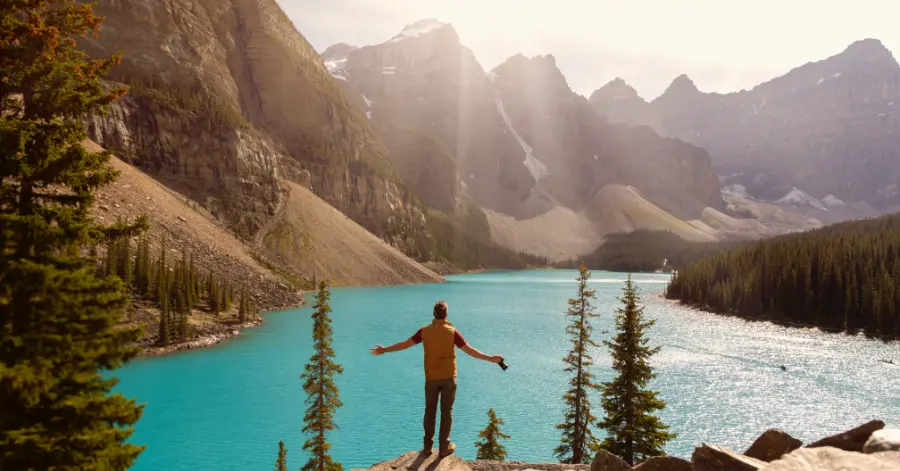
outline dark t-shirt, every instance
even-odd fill
[[[457,348],[462,348],[467,346],[467,342],[458,330],[454,329],[454,343]],[[418,344],[422,342],[422,327],[409,339],[415,343],[413,344]]]

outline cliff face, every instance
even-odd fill
[[[512,57],[491,72],[510,125],[522,140],[530,144],[535,166],[540,167],[542,188],[553,198],[571,208],[580,209],[593,200],[594,194],[606,185],[617,184],[632,185],[656,205],[681,218],[697,218],[705,207],[723,208],[718,182],[707,153],[702,149],[675,139],[661,138],[650,128],[611,124],[593,111],[588,101],[571,90],[552,56],[540,56],[530,59],[520,55]]]
[[[517,55],[487,75],[470,50],[461,44],[453,26],[430,19],[408,25],[400,34],[381,44],[358,48],[339,43],[323,52],[323,58],[332,75],[364,112],[391,151],[391,157],[407,184],[426,196],[428,203],[442,209],[454,205],[454,178],[459,180],[459,191],[471,195],[482,207],[519,218],[531,218],[561,205],[579,212],[601,186],[611,183],[632,184],[646,192],[649,199],[682,217],[697,217],[705,206],[722,207],[718,184],[704,150],[623,126],[614,126],[599,118],[584,98],[572,92],[550,55],[530,60]],[[423,136],[440,144],[429,149],[409,144],[409,136],[401,147],[396,145],[398,133]],[[443,148],[454,162],[436,165],[442,153]],[[422,165],[443,170],[423,175],[416,167]]]
[[[323,58],[338,82],[359,105],[391,148],[391,158],[401,175],[419,174],[415,167],[426,161],[442,160],[441,147],[451,159],[456,171],[450,174],[435,174],[432,179],[405,180],[421,194],[428,194],[432,185],[443,188],[461,186],[483,206],[501,211],[515,212],[534,186],[534,181],[523,164],[523,153],[513,137],[508,135],[496,106],[492,84],[471,51],[460,44],[456,31],[451,26],[432,20],[425,20],[407,26],[400,34],[385,43],[356,49],[338,45],[324,52]],[[440,146],[426,150],[419,146],[396,146],[398,133],[412,133],[434,139]],[[454,192],[443,191],[428,200],[436,207],[445,208],[453,206]],[[448,169],[451,163],[446,162],[442,166]]]
[[[235,0],[222,2],[210,0],[100,0],[95,11],[107,18],[99,39],[87,41],[84,46],[95,55],[124,51],[124,63],[114,71],[113,79],[136,85],[134,96],[115,106],[110,114],[92,119],[92,137],[103,145],[133,154],[132,161],[161,179],[172,182],[202,204],[209,206],[247,235],[256,232],[274,213],[281,200],[275,184],[280,177],[308,186],[323,199],[377,235],[404,247],[423,225],[422,209],[392,169],[385,151],[365,116],[358,112],[329,75],[320,57],[290,22],[274,0]]]
[[[748,90],[725,94],[701,92],[687,76],[678,76],[664,93],[648,105],[655,113],[649,114],[643,100],[619,103],[601,92],[611,84],[595,92],[594,109],[612,120],[631,124],[662,125],[667,134],[703,147],[708,150],[719,173],[729,177],[728,183],[740,185],[755,197],[773,200],[784,198],[796,189],[818,199],[847,202],[863,202],[887,207],[900,203],[898,152],[896,144],[900,131],[900,68],[891,53],[878,40],[866,39],[852,44],[841,53],[821,61],[804,64],[779,77]],[[616,105],[628,110],[617,110]]]
[[[649,126],[661,137],[669,136],[660,118],[655,109],[638,95],[636,90],[619,77],[590,94],[589,102],[594,110],[601,116],[606,117],[609,121],[634,126]]]

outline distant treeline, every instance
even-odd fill
[[[669,269],[681,267],[702,258],[744,245],[746,241],[720,242],[702,242],[688,241],[669,231],[638,230],[630,233],[620,233],[607,235],[604,243],[593,252],[582,257],[586,266],[592,270],[604,270],[622,272],[653,272],[664,268],[664,264]],[[578,268],[578,260],[569,260],[556,264],[560,268]]]
[[[759,242],[741,249],[721,253],[707,259],[700,260],[679,270],[667,289],[667,297],[721,313],[731,313],[750,318],[766,318],[831,329],[862,331],[874,335],[897,337],[900,332],[900,317],[896,309],[900,304],[900,214],[880,218],[847,222],[803,233],[783,236]]]

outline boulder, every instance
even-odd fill
[[[900,429],[881,429],[872,433],[864,445],[863,450],[864,453],[872,453],[884,451],[900,451]]]
[[[588,471],[590,468],[590,464],[573,464],[551,463],[532,463],[512,461],[478,460],[466,462],[473,471]]]
[[[632,470],[631,466],[616,456],[604,450],[600,450],[593,460],[590,467],[590,471],[630,471]]]
[[[832,447],[847,451],[861,452],[866,442],[873,433],[878,430],[883,429],[885,425],[883,421],[879,420],[873,420],[843,433],[827,437],[808,445],[809,448],[824,447]]]
[[[726,448],[715,445],[702,444],[700,447],[696,448],[691,458],[692,465],[694,471],[757,471],[767,464],[766,462],[753,458],[748,457]]]
[[[802,442],[796,439],[780,429],[769,429],[758,438],[754,442],[744,453],[745,456],[758,459],[766,462],[770,462],[780,458],[784,455],[802,446]]]
[[[442,459],[438,455],[438,450],[434,449],[431,455],[427,456],[418,451],[408,452],[394,459],[381,462],[369,468],[369,471],[423,471],[427,469],[429,471],[473,471],[464,460],[456,455],[451,455]]]
[[[766,465],[760,471],[896,471],[900,468],[900,452],[882,452],[871,454],[864,454],[842,450],[832,447],[825,446],[813,448],[803,448],[796,450],[782,458]]]
[[[680,458],[669,456],[662,457],[652,457],[636,465],[633,469],[635,471],[692,471],[692,466],[690,462]]]

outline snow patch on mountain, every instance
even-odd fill
[[[731,184],[733,185],[728,185],[722,188],[723,192],[728,192],[748,198],[752,198],[747,191],[745,186],[738,184]]]
[[[328,72],[336,79],[344,81],[348,81],[349,74],[346,69],[348,60],[347,56],[342,58],[334,59],[324,61],[325,66]]]
[[[844,206],[847,204],[833,195],[830,194],[822,199],[822,203],[829,207]]]
[[[813,207],[822,211],[828,211],[828,209],[822,202],[799,189],[793,186],[792,190],[783,197],[774,202],[778,204],[785,204],[795,206],[808,205]]]
[[[533,178],[538,181],[548,175],[547,166],[533,155],[533,149],[517,132],[514,128],[509,117],[504,108],[502,100],[499,93],[495,93],[495,102],[497,109],[506,125],[508,130],[518,142],[525,154],[525,159],[523,163],[529,171]]]
[[[345,58],[328,60],[324,62],[327,70],[332,74],[344,71],[348,61],[348,57],[343,57]]]
[[[401,41],[405,39],[418,37],[449,25],[447,23],[443,23],[433,19],[425,19],[412,24],[407,25],[401,32],[401,33],[390,40],[392,43]]]

